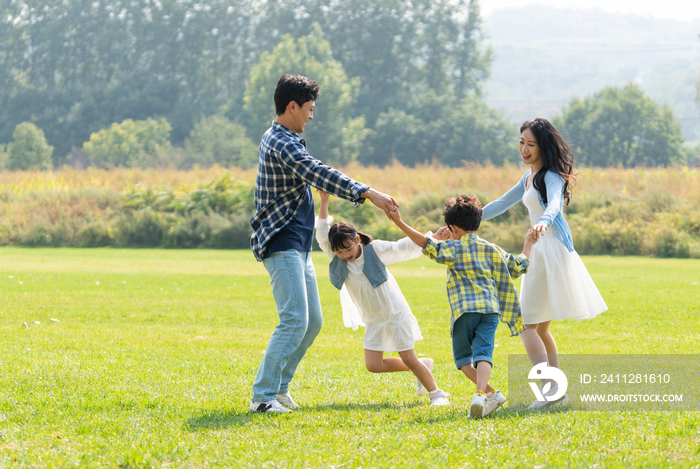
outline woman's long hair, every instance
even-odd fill
[[[358,235],[360,236],[360,241],[362,245],[368,245],[373,241],[372,237],[366,234],[357,231],[352,224],[345,222],[339,222],[333,225],[332,225],[329,231],[329,240],[332,251],[336,252],[345,249],[352,247]]]
[[[571,191],[575,181],[575,174],[573,173],[574,157],[568,145],[549,121],[543,118],[537,118],[521,124],[520,133],[527,129],[531,131],[540,149],[543,166],[534,176],[533,185],[540,195],[544,203],[548,202],[546,187],[544,180],[547,171],[551,171],[561,176],[565,180],[563,191],[564,205],[568,205],[572,195]]]

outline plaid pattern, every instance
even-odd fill
[[[435,261],[448,267],[447,292],[451,310],[451,327],[463,313],[498,313],[501,320],[509,326],[512,336],[516,336],[524,330],[518,296],[512,280],[527,272],[530,260],[523,254],[515,256],[506,252],[499,247],[480,238],[471,232],[460,240],[447,240],[440,242],[428,237],[428,245],[423,249],[423,253]]]
[[[359,197],[370,188],[350,178],[310,156],[306,149],[306,141],[279,123],[273,122],[272,127],[264,133],[260,146],[259,164],[255,188],[255,199],[256,213],[250,221],[253,231],[250,242],[254,255],[258,261],[262,261],[266,245],[274,235],[287,225],[299,210],[307,184],[336,196],[360,204],[365,200]]]

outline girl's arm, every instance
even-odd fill
[[[330,227],[333,222],[333,217],[328,216],[328,208],[330,195],[329,194],[319,190],[319,194],[321,199],[319,214],[315,224],[317,241],[323,252],[332,260],[335,255],[331,248],[328,236]]]
[[[371,243],[381,262],[385,265],[389,265],[394,263],[406,261],[418,258],[422,255],[422,248],[407,237],[395,242],[376,240]],[[433,234],[429,232],[425,236],[429,237]]]
[[[518,183],[500,198],[486,205],[483,210],[482,222],[493,218],[503,213],[516,204],[521,201],[525,190],[525,181],[531,170],[528,170]]]

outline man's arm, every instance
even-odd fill
[[[392,213],[398,210],[399,204],[394,198],[387,194],[377,191],[370,187],[361,197],[369,200],[373,204],[384,211],[388,218],[392,220]]]
[[[365,198],[382,210],[391,219],[390,213],[399,206],[394,198],[350,178],[341,172],[324,164],[311,156],[301,144],[287,144],[281,152],[282,160],[298,178],[318,189],[341,198],[355,202],[362,202]]]

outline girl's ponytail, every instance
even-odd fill
[[[373,238],[371,236],[361,232],[357,232],[357,235],[359,235],[361,244],[366,246],[366,245],[370,244],[373,240]]]

